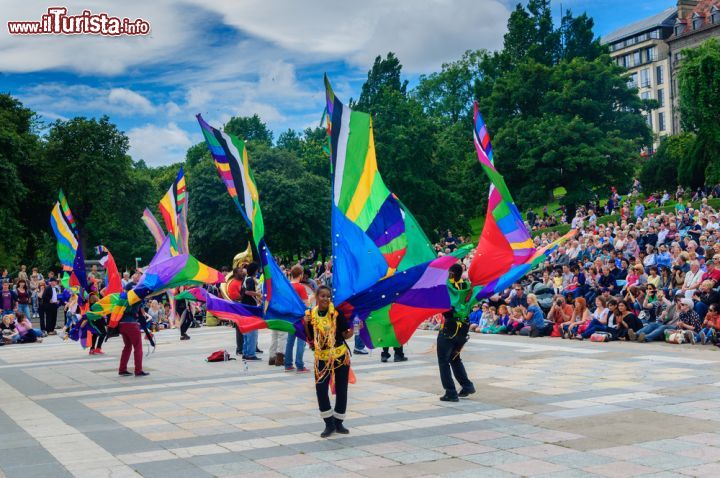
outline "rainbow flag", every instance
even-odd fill
[[[71,211],[66,197],[62,188],[59,192],[59,197],[58,201],[60,204],[63,213],[69,225],[73,232],[76,237],[79,235],[77,227],[73,215]]]
[[[206,296],[206,304],[207,312],[218,318],[234,322],[238,327],[241,333],[245,333],[264,328],[268,328],[293,333],[303,331],[301,338],[304,338],[304,333],[301,321],[294,323],[286,320],[270,319],[263,319],[263,310],[262,306],[251,306],[217,297],[209,293]],[[294,325],[297,324],[297,331]]]
[[[150,295],[156,293],[186,285],[215,284],[223,281],[224,277],[220,272],[200,262],[190,254],[171,255],[170,240],[168,236],[145,270],[138,283],[132,290],[106,296],[92,306],[92,310],[97,316],[110,315],[109,326],[114,327],[118,323],[126,307],[136,304]]]
[[[163,230],[160,224],[151,211],[146,207],[142,216],[143,221],[155,240],[157,250],[160,247],[165,237]]]
[[[211,126],[198,114],[197,118],[209,149],[213,157],[218,172],[231,198],[238,208],[252,232],[253,240],[260,257],[264,283],[263,292],[263,319],[269,322],[276,319],[295,324],[302,320],[305,312],[305,306],[275,261],[265,240],[264,233],[264,225],[257,187],[250,165],[246,144],[237,138]]]
[[[176,246],[176,250],[180,251],[179,245],[181,241],[181,236],[178,222],[183,208],[185,207],[187,198],[186,193],[186,183],[183,168],[180,167],[177,177],[166,194],[164,195],[159,204],[159,209],[162,215],[168,233],[174,240]]]
[[[175,296],[175,300],[187,300],[201,302],[206,302],[208,293],[206,289],[200,287],[196,287],[181,292]]]

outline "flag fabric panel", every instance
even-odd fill
[[[399,200],[386,186],[378,170],[374,142],[371,115],[353,110],[341,102],[334,93],[326,75],[327,126],[330,142],[330,153],[332,169],[332,213],[333,283],[335,300],[339,303],[369,287],[381,279],[395,273],[407,252],[408,242],[404,212]]]
[[[453,256],[443,256],[426,263],[415,266],[385,279],[338,306],[349,317],[356,317],[362,321],[364,325],[360,330],[360,337],[369,348],[383,347],[398,347],[406,343],[424,320],[433,315],[449,310],[451,305],[447,287],[448,270],[458,259]]]
[[[177,177],[166,194],[164,195],[159,204],[159,208],[165,223],[168,234],[174,238],[176,246],[179,243],[180,235],[178,223],[179,216],[186,203],[186,186],[183,168],[180,167]]]
[[[539,250],[535,248],[529,231],[523,221],[503,178],[495,168],[492,147],[487,127],[480,114],[476,102],[474,106],[474,127],[473,134],[475,148],[481,165],[491,182],[486,218],[475,255],[467,273],[474,288],[475,299],[487,298],[506,289],[548,258],[551,253],[561,244],[574,236],[577,232],[573,230],[564,236]]]
[[[94,304],[92,310],[97,316],[110,315],[109,325],[113,327],[117,325],[126,307],[134,305],[150,295],[185,285],[213,284],[222,282],[225,278],[220,272],[200,262],[191,255],[187,254],[172,255],[169,247],[170,241],[168,236],[145,270],[138,283],[131,291],[114,294],[110,294]]]
[[[78,241],[71,226],[67,221],[66,217],[63,213],[59,200],[53,208],[51,213],[50,222],[57,240],[57,250],[58,258],[62,265],[64,271],[72,271],[78,245]]]
[[[101,256],[100,261],[101,265],[105,268],[106,274],[105,281],[104,279],[105,294],[118,293],[122,291],[122,284],[121,277],[113,257],[109,250],[104,246],[101,245],[96,247],[96,255]]]
[[[204,121],[201,115],[196,115],[201,129],[214,160],[217,170],[231,197],[251,229],[254,243],[258,252],[263,276],[263,319],[267,321],[272,320],[279,320],[298,323],[305,314],[305,306],[275,261],[265,240],[264,233],[264,225],[257,187],[250,165],[246,144],[241,140],[218,129],[214,128]]]
[[[146,207],[142,216],[143,221],[155,240],[157,250],[160,247],[165,237],[163,230],[160,224],[151,211]]]
[[[497,171],[494,164],[492,147],[487,127],[481,116],[476,102],[474,108],[474,127],[473,134],[475,148],[481,165],[491,182],[485,223],[483,228],[475,255],[468,271],[470,280],[473,285],[486,285],[510,270],[511,267],[524,264],[533,258],[536,252],[534,244],[502,176]]]

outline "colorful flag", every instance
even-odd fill
[[[62,189],[59,192],[59,197],[58,201],[60,204],[63,214],[67,220],[67,222],[76,237],[79,236],[76,224],[65,195]]]
[[[110,315],[109,326],[114,327],[118,323],[126,307],[134,305],[152,294],[186,285],[215,284],[223,281],[224,277],[220,272],[200,262],[190,254],[171,255],[169,246],[170,240],[167,238],[150,263],[136,285],[132,290],[106,296],[92,306],[92,310],[97,316]]]
[[[201,302],[206,302],[208,293],[206,289],[200,287],[196,287],[181,292],[175,296],[175,300],[187,300]]]
[[[326,75],[327,125],[331,144],[332,186],[332,211],[331,220],[333,256],[333,284],[335,301],[339,303],[368,288],[381,279],[392,275],[398,268],[408,249],[404,211],[398,199],[386,186],[378,170],[375,151],[372,122],[370,115],[352,110],[336,97]]]
[[[177,246],[180,236],[178,226],[178,217],[186,202],[186,186],[183,168],[180,167],[177,177],[168,191],[163,197],[159,204],[159,208],[164,220],[165,225],[169,235],[173,237]]]
[[[259,255],[264,280],[263,293],[263,319],[267,321],[278,319],[295,324],[302,320],[305,310],[305,306],[275,261],[265,241],[264,232],[264,225],[257,187],[253,176],[245,143],[241,140],[211,126],[202,119],[201,115],[196,115],[207,144],[214,159],[217,170],[227,189],[229,194],[251,229],[254,242]]]
[[[528,229],[505,183],[504,179],[495,168],[492,147],[487,127],[479,112],[477,102],[474,103],[474,128],[473,132],[475,148],[481,165],[491,182],[486,217],[475,255],[468,271],[469,278],[476,291],[476,299],[486,298],[502,291],[517,281],[546,259],[557,246],[575,235],[576,231],[572,231],[551,244],[539,250],[536,249]]]
[[[53,208],[51,213],[50,222],[57,240],[57,250],[58,258],[62,265],[64,271],[72,271],[78,245],[78,240],[72,228],[62,210],[61,204],[58,200]]]
[[[478,157],[483,169],[491,181],[486,217],[476,252],[468,272],[472,285],[485,285],[509,271],[511,267],[524,264],[534,256],[535,248],[529,232],[502,177],[495,168],[489,133],[475,102],[474,109],[474,128],[473,132],[474,142]]]
[[[147,207],[143,213],[142,219],[148,229],[152,235],[155,241],[156,245],[156,249],[158,249],[162,243],[165,235],[161,226],[151,211]]]
[[[95,253],[101,257],[99,261],[106,271],[106,276],[104,282],[105,294],[118,293],[122,291],[122,283],[120,275],[113,257],[109,250],[104,246],[101,245],[96,247]]]
[[[242,334],[250,331],[265,328],[271,328],[288,332],[296,332],[292,322],[281,320],[263,320],[263,310],[261,306],[251,306],[236,302],[220,298],[208,293],[206,299],[206,304],[207,312],[218,318],[234,322]]]
[[[368,347],[396,347],[406,343],[422,321],[435,314],[450,309],[450,300],[446,286],[449,267],[458,260],[451,256],[436,258],[432,245],[410,212],[384,183],[377,166],[371,119],[369,115],[352,110],[338,100],[325,76],[327,103],[327,121],[332,169],[333,202],[332,209],[333,281],[335,303],[351,320],[361,320],[360,337]]]

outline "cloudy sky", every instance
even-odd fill
[[[127,0],[120,2],[97,0],[42,3],[35,1],[0,0],[0,91],[11,93],[48,120],[107,114],[130,138],[132,156],[154,166],[182,161],[187,147],[202,140],[194,115],[201,112],[211,124],[222,124],[232,116],[259,114],[277,134],[289,128],[300,129],[318,124],[324,106],[322,74],[327,71],[340,97],[356,97],[375,55],[396,52],[411,83],[420,75],[436,71],[443,62],[457,59],[466,49],[496,49],[501,46],[507,18],[517,0],[215,0],[211,1]],[[145,37],[51,36],[12,36],[7,32],[6,21],[39,20],[48,6],[65,5],[71,14],[80,14],[83,9],[119,17],[141,18],[151,23],[151,34]],[[585,11],[595,18],[597,34],[605,34],[629,22],[649,16],[676,3],[672,0],[563,0],[563,7],[578,13]],[[554,3],[559,17],[560,2]]]

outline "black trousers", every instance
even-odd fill
[[[192,315],[188,309],[187,309],[185,310],[184,310],[181,316],[181,329],[180,327],[181,336],[185,336],[188,329],[192,323]]]
[[[327,373],[321,377],[316,376],[316,394],[321,417],[325,419],[333,416],[340,420],[344,420],[347,406],[349,370],[350,365],[337,360],[334,371],[336,398],[334,412],[330,400],[330,391],[329,387],[331,374]],[[318,364],[318,370],[323,370],[325,367],[325,362],[321,361]]]
[[[457,397],[457,392],[453,378],[453,374],[463,389],[473,389],[474,385],[469,379],[459,353],[466,340],[466,336],[450,338],[441,332],[438,336],[437,341],[437,353],[441,382],[448,396],[453,397]]]
[[[40,325],[40,329],[45,332],[48,332],[47,325],[47,309],[45,305],[44,304],[40,304],[38,308],[39,320]]]
[[[404,353],[403,346],[399,347],[393,347],[393,349],[395,357],[403,357]],[[383,347],[382,352],[382,356],[390,357],[389,348],[390,347]]]
[[[45,308],[45,321],[46,327],[45,331],[49,333],[55,330],[56,325],[57,321],[57,317],[58,305],[56,304],[48,304],[44,306]]]
[[[92,343],[91,348],[96,349],[94,348],[101,349],[102,345],[107,335],[106,327],[104,319],[100,319],[92,325],[96,328],[96,332],[93,332]]]

